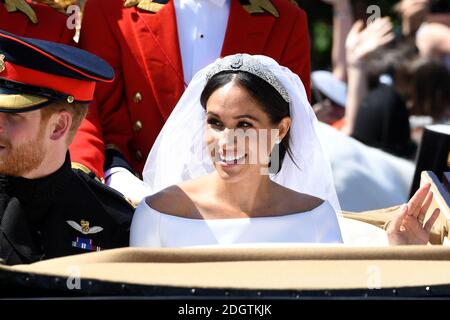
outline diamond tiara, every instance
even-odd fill
[[[208,81],[215,75],[223,71],[242,71],[250,73],[262,79],[271,85],[275,89],[277,90],[286,102],[290,103],[290,98],[288,93],[285,88],[272,72],[256,59],[249,55],[245,54],[234,54],[236,55],[228,56],[216,61],[208,72],[207,71],[206,80]]]

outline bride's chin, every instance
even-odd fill
[[[220,162],[216,162],[215,164],[215,168],[219,176],[223,179],[229,180],[230,179],[234,179],[242,175],[243,173],[243,165],[238,164],[228,165],[221,164]]]
[[[231,173],[222,171],[218,171],[218,177],[224,182],[233,184],[238,183],[243,180],[243,175],[239,174],[241,173],[235,174]]]

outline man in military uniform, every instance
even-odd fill
[[[295,5],[293,0],[107,0],[88,0],[85,7],[80,39],[80,47],[102,57],[112,65],[116,72],[116,79],[112,82],[99,85],[89,114],[81,126],[71,147],[74,162],[81,163],[105,179],[107,184],[128,195],[138,201],[146,191],[140,192],[139,182],[133,173],[141,174],[148,154],[158,134],[190,81],[196,72],[220,57],[238,53],[260,54],[270,56],[299,75],[308,93],[309,92],[310,68],[309,38],[306,13]]]
[[[76,169],[72,169],[68,147],[87,111],[87,104],[92,100],[96,82],[107,82],[113,79],[114,71],[105,61],[85,51],[61,44],[17,36],[0,30],[0,227],[0,259],[7,264],[29,263],[43,259],[126,246],[129,241],[129,228],[134,208],[118,193],[105,186],[91,175]]]
[[[24,0],[0,0],[0,29],[17,35],[45,40],[72,45],[75,45],[73,38],[75,34],[75,29],[69,29],[67,24],[68,16],[61,11],[70,3],[66,0],[61,3],[61,1],[45,1],[46,4],[34,3]]]

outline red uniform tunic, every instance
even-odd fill
[[[81,126],[71,147],[72,160],[87,166],[99,176],[103,176],[106,147],[117,149],[136,172],[141,173],[147,156],[159,132],[185,89],[175,13],[173,1],[167,3],[156,13],[140,10],[136,6],[124,8],[124,0],[89,0],[85,6],[80,42],[80,47],[103,58],[113,66],[117,75],[113,83],[98,84],[94,100],[87,117]],[[237,53],[262,54],[273,58],[299,75],[309,94],[310,74],[310,54],[306,13],[287,0],[275,0],[271,1],[279,14],[278,18],[268,12],[252,15],[248,13],[238,0],[231,0],[230,13],[221,55],[224,56]]]

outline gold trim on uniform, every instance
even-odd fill
[[[0,55],[0,73],[4,71],[6,67],[5,66],[5,61],[4,63],[5,55],[1,54]]]
[[[140,202],[136,202],[127,197],[124,196],[124,198],[135,210],[138,207],[139,203]]]
[[[147,11],[154,13],[156,13],[163,8],[165,4],[157,3],[152,0],[125,0],[124,3],[124,7],[128,7],[137,6],[139,9]]]
[[[277,10],[270,0],[249,0],[249,4],[243,5],[243,7],[248,13],[253,14],[262,13],[267,12],[273,15],[274,17],[279,18],[279,14]]]
[[[75,170],[79,170],[89,175],[93,174],[93,171],[89,169],[89,168],[82,164],[77,162],[71,162],[71,168]],[[98,182],[104,183],[104,181],[100,179],[94,174],[95,178],[95,180],[100,181]]]
[[[82,164],[77,162],[72,162],[71,164],[71,168],[73,169],[77,169],[82,171],[87,174],[90,174],[92,172],[89,168]]]
[[[67,15],[68,15],[67,8],[72,5],[76,5],[77,4],[77,0],[36,0],[36,2],[44,4],[49,6],[58,11]]]
[[[23,109],[35,106],[43,103],[49,100],[46,98],[31,95],[21,94],[0,94],[0,107],[3,109]]]
[[[136,5],[142,0],[125,0],[124,3],[124,7],[131,7]]]
[[[450,168],[450,151],[448,154],[447,161],[447,166],[449,170]]]

